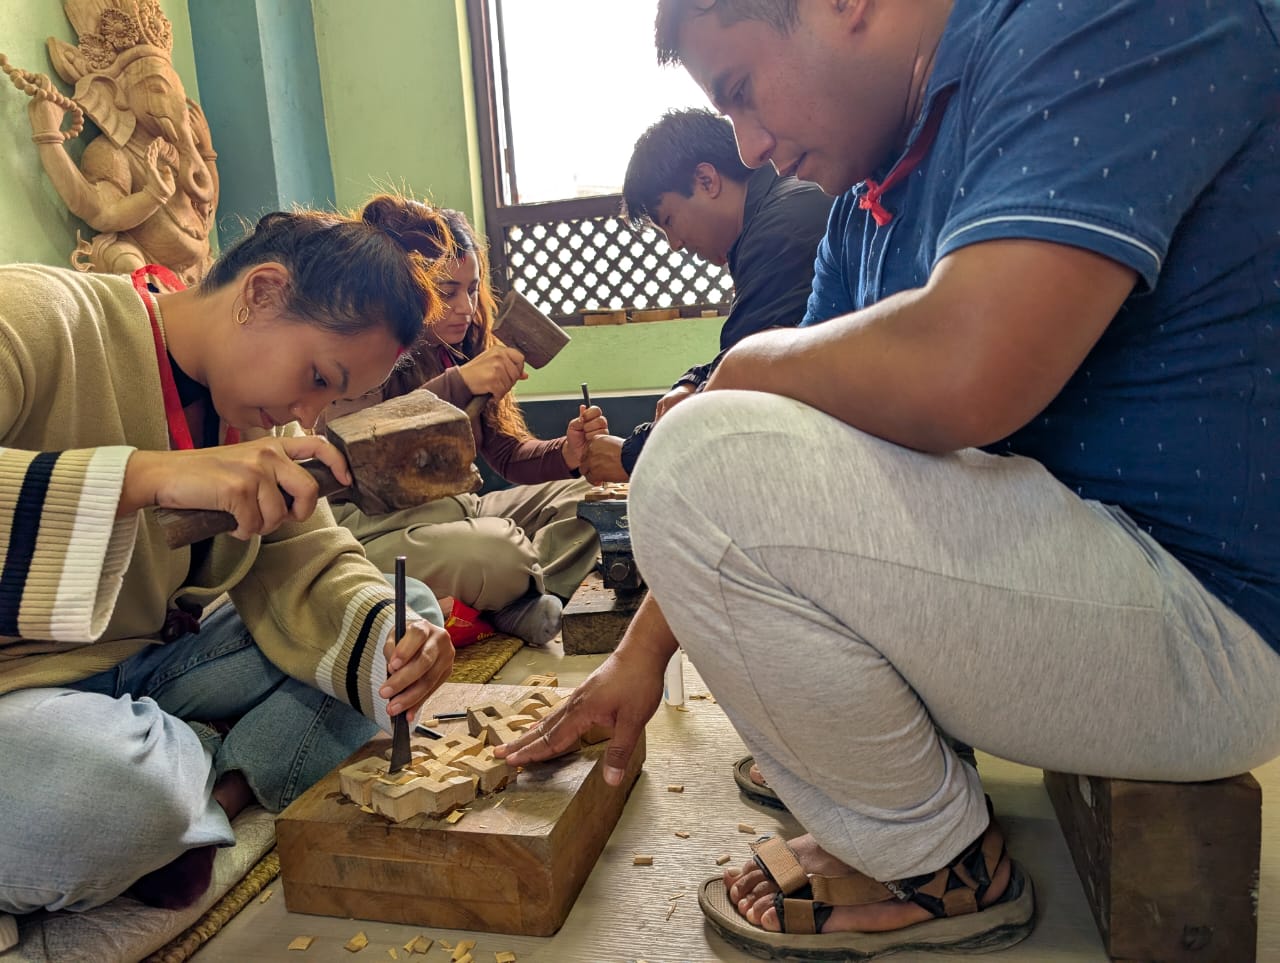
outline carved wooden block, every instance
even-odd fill
[[[369,806],[373,784],[387,773],[387,764],[378,758],[367,758],[341,769],[339,773],[341,792],[358,805]]]
[[[478,754],[461,756],[455,762],[456,768],[473,776],[478,780],[478,788],[480,792],[489,793],[503,789],[516,774],[515,770],[504,761],[497,759],[493,754],[492,748],[486,747]]]
[[[439,816],[456,807],[465,805],[475,799],[476,781],[474,777],[457,772],[442,779],[409,771],[407,780],[398,778],[401,774],[376,781],[373,785],[370,804],[374,811],[396,822],[402,822],[417,815]]]
[[[500,702],[492,702],[480,705],[468,707],[467,712],[468,730],[471,736],[481,737],[488,726],[495,722],[514,714],[514,709],[510,705]]]

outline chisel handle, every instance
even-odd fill
[[[159,508],[155,510],[154,517],[161,527],[168,547],[174,549],[189,545],[215,535],[236,530],[237,524],[235,516],[228,512],[213,510]],[[319,485],[321,497],[326,497],[343,490],[347,487],[337,480],[328,466],[317,459],[308,459],[297,463],[309,472]],[[284,492],[286,504],[291,507],[293,498]]]

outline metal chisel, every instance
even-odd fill
[[[393,717],[392,749],[388,774],[394,774],[400,771],[409,763],[411,758],[409,725],[406,714],[402,712]],[[406,577],[405,572],[406,556],[398,556],[395,565],[395,639],[397,644],[406,632]]]

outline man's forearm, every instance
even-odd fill
[[[621,659],[643,661],[651,664],[659,675],[663,672],[667,663],[678,648],[678,642],[652,594],[647,593],[618,646],[615,654]]]
[[[941,338],[933,337],[917,290],[893,296],[864,310],[801,329],[772,329],[750,336],[728,351],[707,386],[707,390],[732,388],[761,391],[793,398],[866,432],[904,446],[929,451],[945,451],[957,448],[954,428],[938,415],[948,407],[940,400],[959,392],[963,365]]]

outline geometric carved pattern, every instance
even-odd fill
[[[509,273],[508,283],[555,320],[577,319],[583,312],[638,308],[680,308],[693,315],[708,307],[726,310],[733,296],[733,281],[727,270],[697,258],[684,251],[673,251],[659,232],[651,228],[635,231],[618,214],[513,224],[504,228],[502,240]]]

